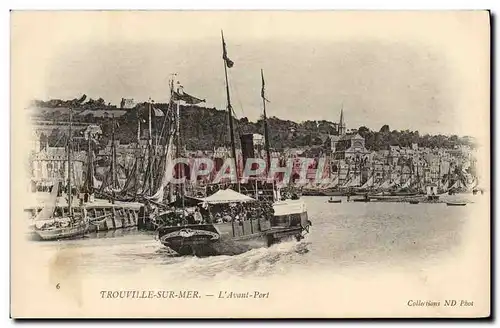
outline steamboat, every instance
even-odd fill
[[[260,181],[258,177],[253,177],[244,185],[237,183],[238,192],[230,188],[221,188],[213,194],[204,198],[190,198],[195,204],[194,214],[189,214],[185,208],[185,201],[184,186],[180,187],[182,203],[179,215],[170,210],[160,214],[155,218],[155,222],[167,222],[158,227],[158,239],[162,244],[180,255],[208,256],[213,255],[233,255],[242,253],[254,248],[267,247],[286,240],[293,240],[300,241],[309,231],[312,222],[308,219],[306,204],[296,194],[282,195],[280,189],[275,186],[274,181],[266,184]],[[222,34],[222,42],[227,102],[227,109],[232,153],[237,181],[239,181],[232,111],[228,80],[228,68],[232,67],[233,63],[227,56],[225,40]],[[264,134],[267,170],[270,168],[271,161],[267,122],[264,75],[261,69],[262,85],[261,95],[263,104]],[[244,164],[248,158],[254,158],[253,144],[248,145],[245,138],[241,135],[243,159]],[[260,186],[271,185],[267,190],[258,190]],[[177,135],[177,149],[181,148],[179,144],[180,139]],[[177,128],[180,114],[177,110]],[[241,190],[251,191],[245,194]]]
[[[199,256],[218,255],[234,255],[242,253],[254,248],[267,247],[280,242],[290,240],[301,241],[309,230],[311,223],[308,219],[305,203],[299,199],[294,200],[289,199],[272,203],[272,211],[251,210],[263,206],[263,201],[259,201],[226,188],[203,200],[202,206],[207,209],[208,215],[200,222],[194,222],[190,224],[168,225],[158,229],[159,239],[161,243],[181,255],[195,255]],[[227,210],[231,207],[237,208],[232,215]]]

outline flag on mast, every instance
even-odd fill
[[[223,34],[222,30],[221,32],[222,37],[223,51],[223,58],[227,67],[230,68],[232,68],[234,64],[234,62],[228,58],[227,54],[226,45]]]
[[[265,94],[265,82],[263,74],[263,70],[261,69],[262,85],[261,93],[261,97],[262,97],[264,101],[270,102],[270,101],[266,99]]]
[[[183,101],[188,104],[193,105],[199,104],[200,103],[205,102],[205,99],[201,99],[194,96],[190,95],[185,92],[184,91],[182,85],[179,85],[176,92],[175,90],[173,93],[172,100],[177,101]]]

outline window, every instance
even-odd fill
[[[53,178],[54,176],[54,168],[52,163],[47,163],[47,175],[49,178]]]

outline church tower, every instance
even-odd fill
[[[341,109],[340,120],[338,126],[338,132],[339,136],[342,136],[346,134],[346,128],[344,120],[343,110],[343,106]]]

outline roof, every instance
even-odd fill
[[[342,140],[346,140],[359,139],[364,140],[364,138],[360,135],[358,134],[360,133],[355,133],[351,134],[348,134],[344,135],[339,139]]]
[[[231,189],[227,189],[225,190],[220,190],[218,191],[214,194],[210,196],[203,199],[201,200],[204,202],[210,204],[235,203],[233,202],[247,202],[256,200],[251,197],[241,194]]]

